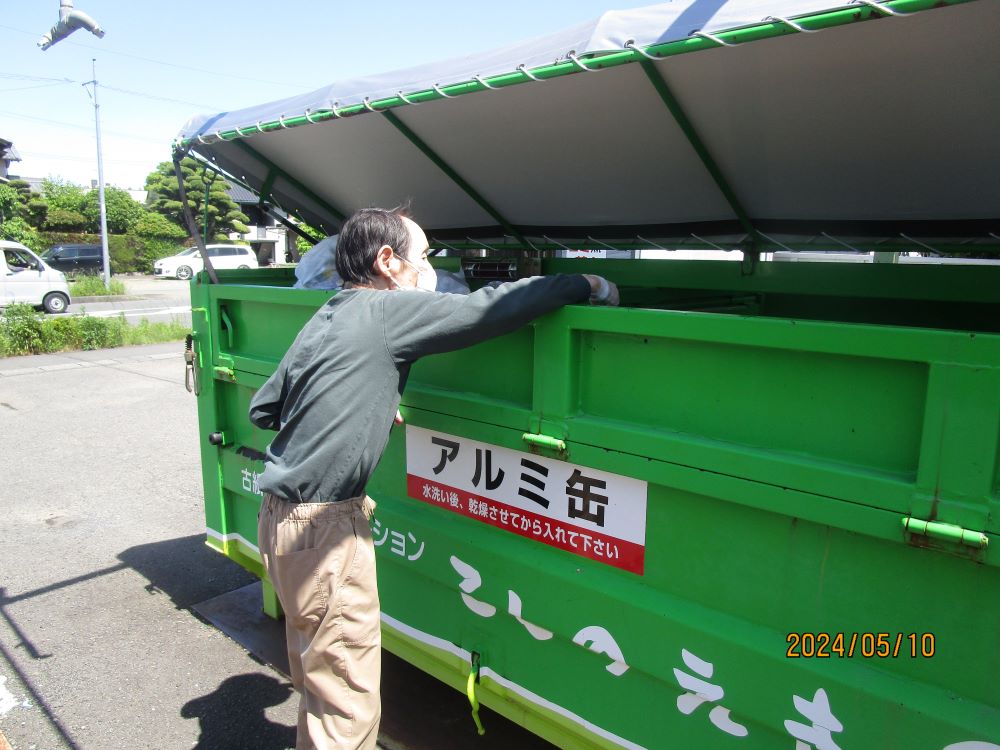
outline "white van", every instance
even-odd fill
[[[28,248],[17,242],[0,240],[0,307],[16,303],[23,303],[42,308],[49,313],[64,313],[70,303],[69,288],[64,273],[51,268]]]

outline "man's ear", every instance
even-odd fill
[[[378,251],[376,255],[373,269],[377,275],[389,278],[391,273],[390,264],[393,257],[393,252],[391,247],[387,245],[383,245]]]

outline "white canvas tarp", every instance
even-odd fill
[[[243,110],[195,117],[182,128],[180,138],[204,137],[192,149],[258,190],[269,183],[269,199],[332,233],[340,217],[367,205],[391,206],[412,198],[417,219],[438,238],[501,237],[512,227],[527,236],[683,236],[688,232],[718,236],[740,232],[747,222],[772,235],[799,236],[829,231],[844,236],[897,236],[901,231],[933,236],[976,236],[1000,229],[1000,140],[994,136],[1000,110],[996,87],[1000,48],[992,37],[1000,24],[1000,2],[980,0],[893,17],[672,56],[652,64],[672,92],[732,193],[728,198],[638,63],[393,108],[391,112],[423,144],[420,148],[378,111],[252,135],[253,125],[450,84],[550,64],[574,55],[622,50],[631,39],[640,47],[759,23],[769,17],[796,18],[832,7],[814,0],[680,0],[631,11],[609,12],[596,21],[496,51],[337,84],[311,93]],[[220,141],[211,134],[240,127],[249,136]]]

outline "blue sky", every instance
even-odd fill
[[[0,19],[4,50],[0,79],[0,137],[13,141],[23,159],[10,172],[33,177],[55,176],[88,185],[97,175],[93,106],[81,83],[91,79],[91,58],[97,59],[106,181],[119,187],[141,189],[146,174],[169,157],[171,141],[187,118],[196,113],[231,110],[308,91],[337,81],[484,50],[553,31],[595,18],[606,10],[634,8],[651,3],[604,0],[508,0],[502,4],[378,1],[343,4],[300,0],[231,2],[76,0],[75,7],[94,17],[107,33],[102,40],[81,29],[43,53],[35,43],[58,19],[59,0],[9,0]]]

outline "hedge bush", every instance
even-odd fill
[[[75,350],[91,350],[141,344],[159,343],[181,340],[191,329],[175,321],[167,323],[142,320],[138,325],[129,325],[122,314],[111,319],[85,316],[46,317],[29,305],[16,304],[5,308],[0,320],[0,355],[13,356]]]
[[[180,237],[142,236],[136,232],[122,235],[108,234],[109,254],[113,273],[140,273],[151,274],[155,260],[181,252],[185,247],[184,243],[186,235]],[[101,244],[101,235],[75,232],[38,232],[35,246],[27,245],[38,252],[60,244]],[[162,228],[157,222],[139,227],[155,231]]]
[[[82,275],[70,284],[70,293],[72,298],[94,296],[125,295],[127,291],[123,281],[111,277],[109,286],[105,287],[102,277],[89,275]]]

